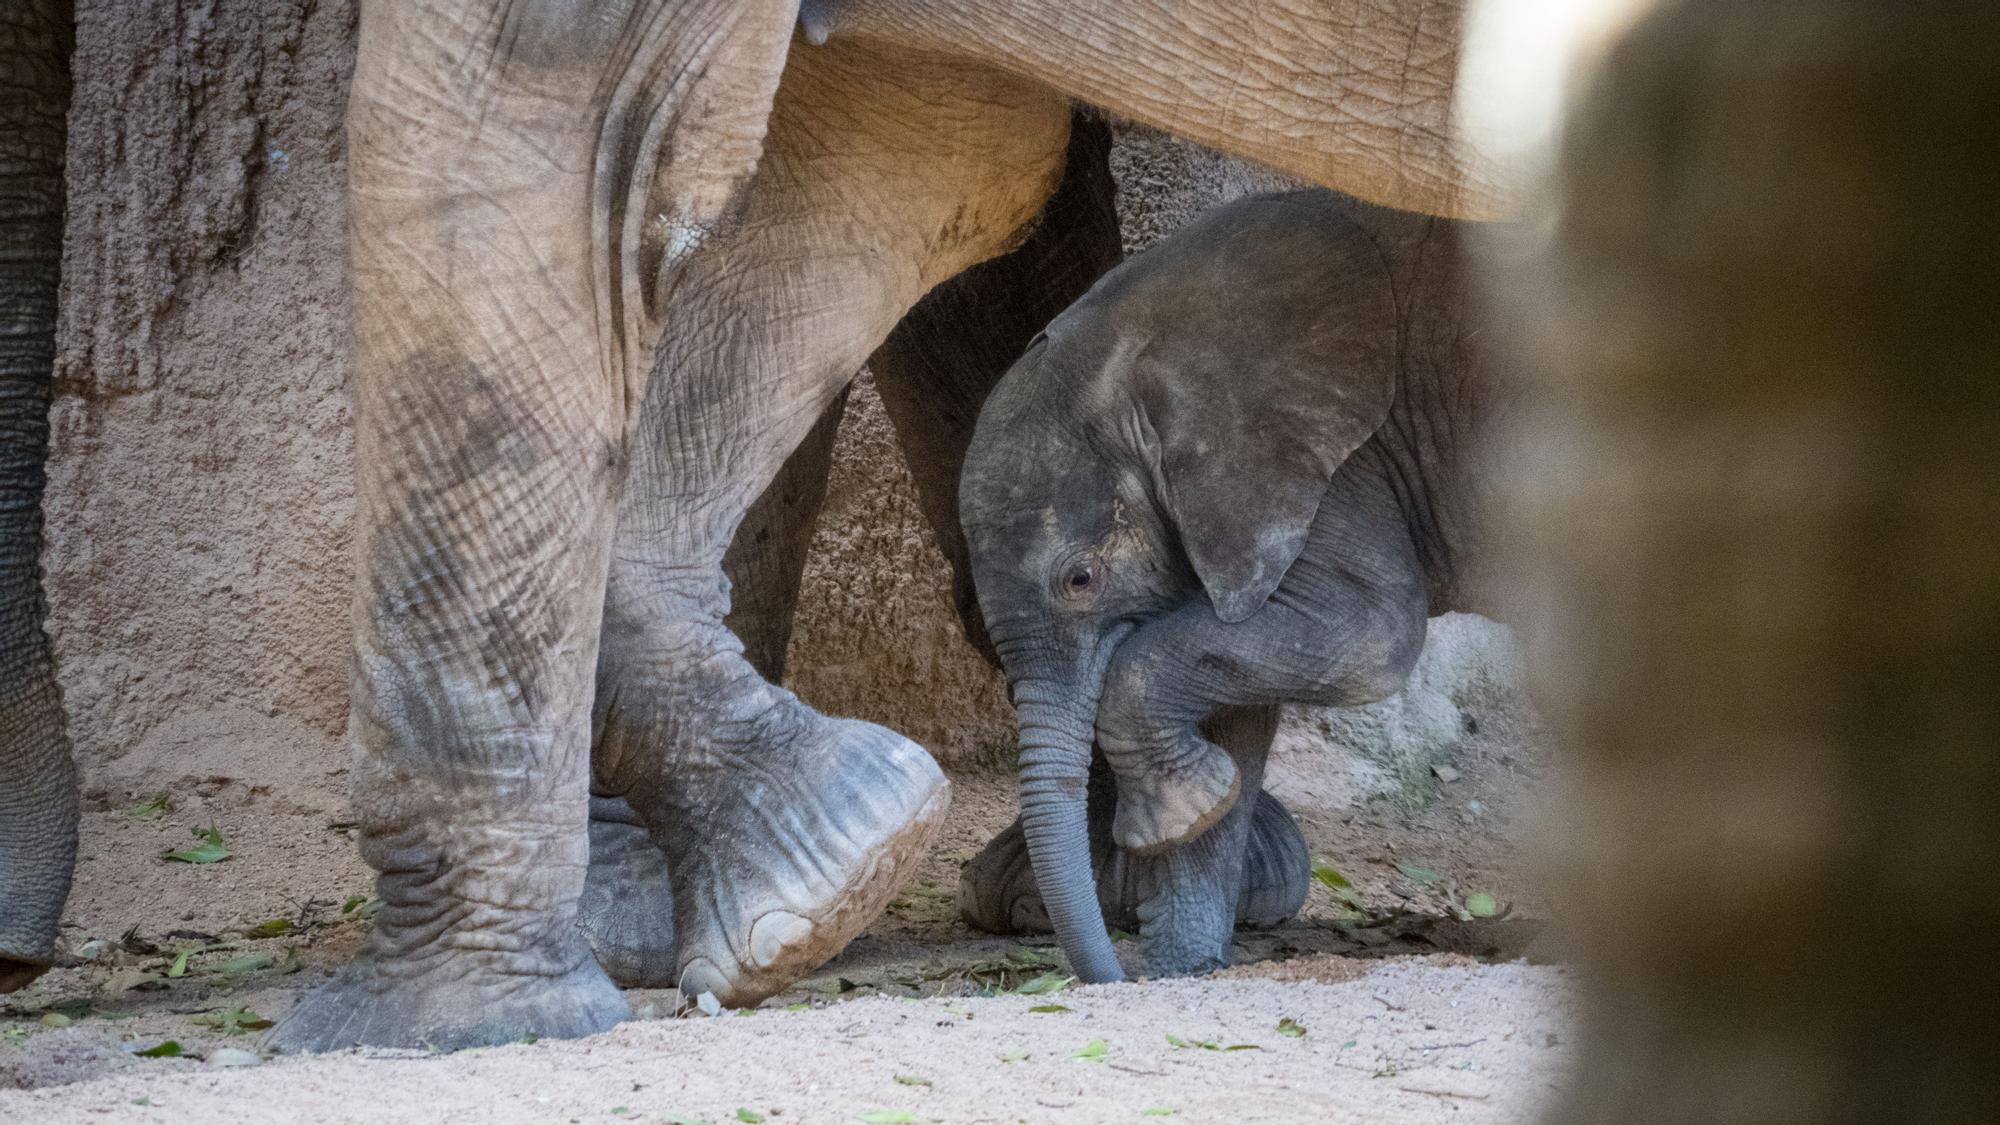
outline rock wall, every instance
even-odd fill
[[[51,622],[75,740],[88,777],[117,778],[116,759],[212,761],[217,753],[270,753],[338,762],[346,711],[352,472],[342,116],[354,34],[353,0],[80,0],[69,182],[71,208],[48,507]],[[1013,739],[1003,683],[964,642],[950,604],[948,570],[920,514],[885,415],[865,377],[850,402],[805,580],[790,662],[793,688],[825,711],[876,720],[918,738],[953,766],[1005,760]],[[1142,247],[1217,201],[1286,185],[1280,177],[1143,129],[1127,129],[1113,156],[1129,250]]]
[[[352,507],[343,116],[355,21],[351,0],[79,0],[68,179],[69,221],[48,507],[51,621],[73,734],[86,771],[137,746],[165,725],[212,739],[281,722],[317,735],[305,744],[333,753],[344,724]]]

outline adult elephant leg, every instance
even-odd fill
[[[625,797],[667,856],[674,890],[678,986],[740,1005],[772,993],[839,950],[887,901],[937,828],[947,797],[945,778],[922,748],[875,725],[823,717],[761,676],[726,625],[729,602],[721,561],[747,509],[902,314],[933,284],[1007,248],[1056,184],[1067,134],[1068,108],[1043,89],[941,59],[852,46],[794,54],[771,123],[767,153],[731,224],[706,232],[678,281],[613,553],[599,668],[595,781],[599,792]]]
[[[954,603],[971,642],[997,667],[973,590],[966,544],[958,513],[958,484],[965,454],[985,398],[1034,337],[1123,257],[1109,158],[1113,138],[1110,126],[1095,114],[1073,112],[1063,178],[1025,242],[1005,255],[970,268],[931,291],[906,314],[868,362],[915,484],[920,505],[953,571]]]
[[[724,626],[744,644],[744,657],[767,682],[780,683],[810,541],[826,491],[833,449],[848,396],[842,391],[745,516],[722,563],[732,601]],[[579,908],[579,921],[600,965],[620,984],[630,987],[669,987],[677,978],[671,867],[636,812],[624,798],[597,792],[591,799],[590,863]]]
[[[482,12],[398,2],[365,6],[349,113],[356,369],[358,591],[351,733],[361,846],[383,901],[368,946],[337,978],[304,997],[272,1035],[278,1048],[314,1051],[360,1044],[444,1049],[603,1030],[628,1012],[575,926],[587,855],[589,708],[615,505],[672,268],[647,255],[640,215],[707,223],[750,169],[790,32],[787,6],[597,4],[589,21],[551,0]],[[667,152],[701,152],[701,168],[678,168]]]
[[[40,568],[43,494],[64,212],[63,174],[72,26],[68,2],[29,0],[0,8],[0,134],[0,993],[17,989],[40,975],[54,958],[57,929],[70,886],[77,841],[77,782],[47,638]]]

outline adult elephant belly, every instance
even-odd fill
[[[747,510],[899,318],[935,284],[1012,246],[1061,178],[1071,112],[1059,95],[993,70],[879,44],[844,43],[792,53],[776,99],[764,158],[728,221],[711,230],[660,228],[647,231],[660,250],[665,323],[632,457],[608,582],[597,678],[593,791],[623,799],[664,854],[673,895],[674,939],[653,919],[585,916],[595,933],[653,934],[674,945],[626,960],[654,968],[629,984],[672,984],[731,1003],[755,1002],[838,951],[888,898],[935,833],[949,787],[924,749],[874,724],[826,718],[760,676],[723,622],[730,603],[722,559]],[[612,914],[645,910],[651,896],[639,888],[596,897]]]

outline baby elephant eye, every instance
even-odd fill
[[[1086,560],[1073,563],[1068,569],[1063,584],[1067,593],[1074,595],[1089,591],[1097,580],[1097,568],[1096,563]]]

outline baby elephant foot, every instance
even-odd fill
[[[1155,854],[1201,835],[1230,812],[1239,797],[1240,779],[1236,764],[1226,752],[1188,727],[1177,735],[1178,746],[1171,752],[1141,751],[1118,754],[1115,740],[1104,738],[1106,753],[1118,775],[1118,794],[1112,834],[1117,846],[1140,855]]]
[[[1271,794],[1259,791],[1253,811],[1242,885],[1237,901],[1236,920],[1239,925],[1270,926],[1290,920],[1304,904],[1311,872],[1307,844],[1290,814]],[[1029,860],[1021,824],[1017,819],[965,866],[957,894],[962,917],[970,926],[990,933],[1044,933],[1053,932]],[[1108,817],[1093,815],[1091,823],[1092,864],[1107,926],[1130,931],[1139,930],[1139,905],[1149,897],[1157,880],[1156,859],[1135,856],[1112,845]]]
[[[841,951],[909,880],[938,831],[949,800],[949,783],[925,749],[890,731],[861,721],[826,719],[792,699],[764,715],[755,743],[715,751],[708,763],[658,790],[662,807],[647,811],[672,868],[680,942],[679,988],[689,999],[710,992],[726,1006],[751,1006],[792,983]]]
[[[583,893],[578,906],[578,922],[600,966],[622,988],[664,988],[676,985],[678,958],[675,941],[673,889],[667,859],[629,804],[622,798],[593,795],[591,800],[590,861]]]

